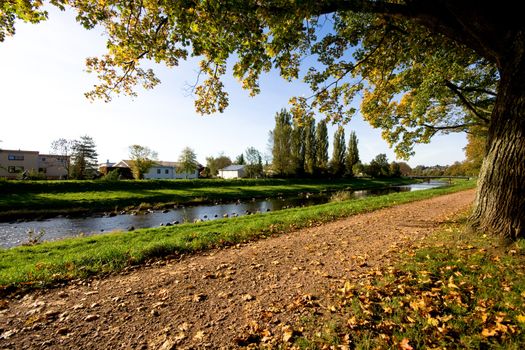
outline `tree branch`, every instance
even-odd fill
[[[448,80],[445,80],[445,84],[451,91],[457,95],[460,100],[465,106],[465,107],[469,110],[477,117],[481,120],[488,124],[490,121],[489,119],[481,115],[475,107],[468,100],[461,92],[459,87]]]
[[[480,124],[478,123],[463,123],[465,124],[460,124],[449,126],[435,126],[428,124],[421,124],[425,127],[434,130],[438,131],[443,130],[448,130],[467,129],[473,126],[477,126]]]

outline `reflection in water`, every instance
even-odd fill
[[[165,213],[159,211],[146,214],[134,215],[127,214],[107,217],[69,218],[58,217],[41,221],[34,221],[11,223],[0,223],[0,247],[10,247],[22,244],[28,240],[28,231],[33,230],[34,232],[45,231],[44,240],[52,240],[76,236],[83,234],[87,235],[118,230],[124,230],[172,225],[185,222],[205,221],[228,217],[233,217],[280,210],[293,207],[309,206],[327,203],[330,199],[330,194],[311,194],[289,198],[276,198],[265,200],[255,200],[237,203],[213,205],[190,206],[171,210]],[[421,190],[443,186],[444,182],[431,182],[381,189],[353,191],[350,197],[355,199],[398,192]]]

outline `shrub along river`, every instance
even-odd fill
[[[96,234],[118,230],[129,231],[134,229],[176,225],[180,223],[201,221],[263,213],[295,207],[309,206],[327,203],[331,200],[333,193],[322,192],[314,194],[306,193],[296,197],[276,198],[261,200],[255,200],[223,204],[177,207],[169,210],[155,211],[145,211],[137,213],[129,213],[118,215],[102,215],[79,218],[58,217],[44,220],[30,221],[21,221],[6,223],[0,223],[0,247],[7,248],[23,244],[41,235],[40,240],[54,240],[62,238]],[[421,190],[445,186],[445,182],[437,182],[422,183],[378,189],[349,191],[349,199],[354,199],[387,194],[391,193]]]

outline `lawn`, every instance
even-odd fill
[[[420,191],[396,193],[387,195],[332,203],[304,208],[296,208],[262,214],[199,223],[115,233],[43,243],[36,245],[0,250],[0,288],[6,291],[23,287],[33,288],[46,286],[69,280],[119,271],[130,265],[142,264],[147,261],[196,252],[212,248],[231,245],[277,234],[283,234],[300,228],[319,224],[351,215],[463,190],[475,187],[475,181],[461,181],[449,187]]]
[[[0,219],[23,218],[64,214],[74,214],[120,210],[141,205],[155,206],[159,207],[176,204],[188,204],[207,203],[219,201],[233,201],[239,199],[275,197],[279,195],[289,196],[304,192],[331,191],[345,189],[355,189],[378,188],[398,184],[406,184],[414,181],[409,179],[340,179],[336,180],[316,179],[252,179],[230,180],[213,179],[213,180],[201,179],[197,180],[117,181],[112,182],[102,181],[0,181]]]

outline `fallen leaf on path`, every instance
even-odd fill
[[[199,341],[203,339],[204,337],[204,332],[202,331],[196,331],[198,332],[194,335],[193,339],[195,340],[199,340]]]
[[[283,340],[284,342],[288,342],[292,339],[294,335],[294,331],[292,327],[290,325],[286,325],[282,327],[283,335]]]
[[[413,350],[413,347],[409,345],[409,340],[407,338],[403,338],[401,342],[399,344],[399,348],[403,350]]]

